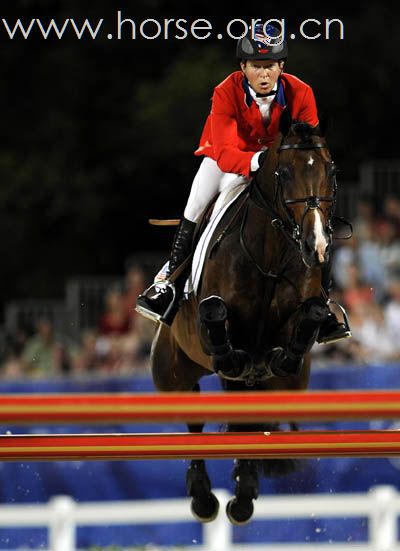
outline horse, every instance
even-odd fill
[[[154,384],[158,391],[200,391],[199,380],[204,376],[217,373],[226,391],[247,390],[304,390],[308,386],[310,370],[310,349],[317,339],[320,326],[327,318],[329,311],[321,284],[322,269],[328,261],[332,242],[332,217],[336,199],[336,167],[331,158],[323,129],[282,116],[279,134],[270,148],[265,161],[238,200],[240,208],[228,210],[217,226],[207,252],[200,288],[196,294],[183,301],[171,327],[161,323],[156,333],[151,350],[151,367]],[[235,496],[227,505],[226,514],[233,524],[243,524],[251,518],[254,510],[253,500],[257,498],[260,473],[266,476],[288,473],[295,468],[294,460],[236,460],[233,475],[236,481]],[[212,491],[204,460],[192,460],[187,472],[186,483],[193,515],[202,522],[214,521],[220,504]],[[228,424],[227,431],[279,430],[279,425],[251,424],[244,425]],[[204,424],[188,424],[188,432],[202,432]],[[293,422],[290,429],[297,430]]]

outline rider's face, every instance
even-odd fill
[[[241,67],[242,71],[248,80],[250,85],[256,93],[264,94],[270,92],[273,88],[283,70],[283,62],[267,60],[248,60],[245,62],[241,62]]]

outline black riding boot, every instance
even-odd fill
[[[335,314],[331,311],[326,320],[321,325],[317,339],[317,342],[321,344],[329,344],[352,336],[347,316],[343,308],[339,306],[343,313],[344,319],[343,323],[338,320]],[[327,297],[329,297],[329,293],[332,285],[331,274],[331,260],[322,269],[322,279],[321,284]]]
[[[196,223],[190,221],[183,217],[179,225],[174,238],[169,264],[168,271],[166,275],[167,279],[165,283],[154,284],[142,294],[137,297],[136,310],[140,313],[149,318],[156,321],[161,321],[169,325],[171,325],[179,306],[184,290],[186,269],[173,283],[167,280],[186,259],[192,251],[192,242]]]

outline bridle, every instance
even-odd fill
[[[334,162],[330,163],[330,172],[327,176],[331,178],[333,185],[332,195],[326,196],[313,196],[285,199],[283,191],[282,173],[279,169],[279,162],[274,174],[274,199],[272,204],[266,200],[261,189],[256,175],[251,182],[248,189],[248,196],[249,200],[244,203],[245,207],[239,233],[241,249],[247,258],[269,284],[265,285],[261,312],[266,312],[274,296],[276,287],[280,282],[285,281],[298,294],[301,303],[302,296],[297,282],[287,275],[287,268],[289,260],[289,254],[285,259],[281,258],[277,265],[266,269],[258,262],[245,242],[245,229],[249,214],[250,202],[268,214],[271,219],[271,225],[280,230],[301,256],[305,263],[301,241],[304,219],[310,210],[321,210],[321,203],[330,203],[329,215],[326,221],[326,226],[325,230],[328,236],[328,247],[332,242],[333,232],[331,220],[336,202],[337,185],[335,176],[336,172]],[[322,141],[314,142],[306,141],[295,144],[281,144],[277,153],[290,149],[297,149],[308,150],[328,148]],[[305,205],[299,224],[296,221],[290,205],[304,203]],[[257,333],[256,348],[260,344],[267,317],[263,315]],[[285,213],[285,218],[281,217],[277,211],[278,199],[280,203],[278,210]]]
[[[310,210],[320,210],[323,214],[321,206],[322,203],[330,203],[329,215],[326,222],[325,231],[328,236],[329,246],[331,245],[333,232],[331,221],[336,203],[337,184],[336,179],[336,169],[335,164],[331,160],[329,176],[333,184],[333,190],[332,195],[326,196],[313,196],[285,199],[283,187],[284,186],[282,169],[281,171],[278,166],[275,172],[274,193],[274,205],[280,204],[281,208],[285,214],[285,218],[282,218],[271,204],[265,200],[256,177],[251,182],[250,197],[256,205],[269,213],[272,218],[271,224],[276,228],[281,230],[286,237],[302,252],[301,236],[303,231],[303,226],[305,218]],[[308,150],[327,148],[327,145],[322,142],[316,142],[308,141],[294,144],[281,144],[278,150],[278,154],[282,151],[291,149]],[[302,203],[306,205],[301,216],[300,223],[296,222],[293,212],[289,206]]]

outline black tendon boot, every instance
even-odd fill
[[[317,339],[317,342],[321,344],[330,344],[352,336],[347,315],[343,307],[335,302],[343,314],[343,322],[339,322],[335,314],[331,311],[326,319],[321,325]],[[329,293],[331,289],[332,282],[331,277],[331,260],[322,269],[322,279],[321,284],[326,296],[329,299]],[[329,300],[328,301],[328,307],[329,305]]]
[[[186,271],[182,274],[180,274],[174,283],[168,281],[170,277],[176,270],[186,259],[192,251],[192,242],[196,223],[183,218],[179,225],[174,238],[169,264],[168,271],[166,275],[167,281],[151,285],[144,293],[138,296],[136,307],[136,311],[149,318],[155,321],[162,321],[170,326],[179,307],[179,302],[182,297],[184,288]]]

